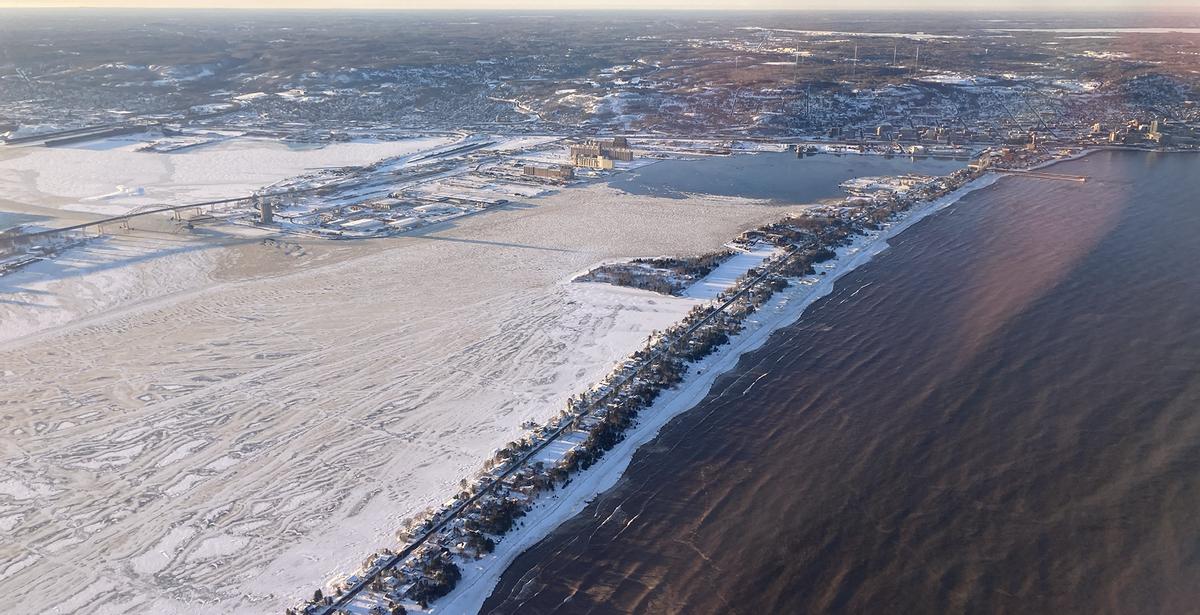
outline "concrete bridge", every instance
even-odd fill
[[[0,257],[17,254],[36,246],[76,240],[88,237],[106,234],[108,229],[115,227],[130,231],[132,222],[139,217],[168,213],[172,214],[175,220],[186,220],[188,213],[192,214],[191,218],[219,209],[236,207],[240,205],[253,205],[264,196],[251,195],[171,206],[155,205],[141,206],[125,214],[103,218],[66,227],[22,234],[0,235]]]

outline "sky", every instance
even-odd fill
[[[560,0],[0,0],[0,7],[12,8],[73,7],[202,8],[297,9],[410,9],[577,10],[591,8],[613,10],[639,9],[660,10],[794,10],[801,9],[824,10],[977,10],[994,11],[1015,10],[1086,11],[1127,10],[1131,11],[1164,10],[1198,11],[1198,0],[601,0],[597,2],[576,2]]]

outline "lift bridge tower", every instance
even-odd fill
[[[274,202],[271,197],[256,194],[251,198],[254,204],[259,213],[259,223],[264,225],[273,223]]]

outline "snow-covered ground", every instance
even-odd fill
[[[939,73],[925,74],[918,77],[917,80],[934,83],[953,85],[968,85],[972,86],[994,84],[994,80],[990,78],[960,73],[948,72],[941,72]]]
[[[542,147],[558,141],[562,141],[562,137],[556,136],[532,135],[534,136],[495,136],[496,144],[487,148],[488,150],[503,153],[511,153],[530,148]]]
[[[29,265],[0,279],[0,343],[63,325],[118,306],[163,296],[201,284],[215,267],[219,252],[214,246],[189,238],[156,233],[149,234],[113,235],[93,239],[56,257]]]
[[[172,153],[139,152],[135,149],[155,140],[153,135],[132,135],[57,147],[5,148],[0,160],[0,187],[7,200],[39,207],[49,202],[62,209],[119,215],[141,205],[186,203],[244,195],[271,183],[317,168],[367,164],[380,159],[413,153],[454,142],[454,137],[423,137],[394,141],[356,141],[323,145],[286,144],[275,140],[242,137]],[[118,186],[124,186],[126,194],[118,194]]]
[[[1185,27],[1175,28],[1149,27],[1133,27],[1121,28],[1013,28],[991,29],[987,31],[1000,32],[1035,32],[1077,34],[1094,33],[1101,34],[1106,33],[1121,34],[1125,33],[1142,34],[1200,34],[1200,28]]]
[[[865,32],[841,31],[804,30],[777,28],[770,28],[755,26],[738,27],[739,30],[749,30],[796,34],[804,36],[823,37],[837,36],[842,37],[865,37],[894,38],[924,41],[943,39],[961,39],[966,37],[959,35],[948,35],[930,34],[922,32],[911,33],[897,32]]]
[[[710,300],[716,298],[718,294],[732,286],[735,281],[750,269],[757,266],[780,249],[770,244],[755,244],[751,249],[743,251],[739,250],[707,275],[694,283],[684,291],[683,296],[695,299]]]
[[[0,527],[13,539],[0,546],[0,591],[24,597],[13,613],[257,613],[278,611],[336,574],[354,569],[364,555],[391,543],[402,519],[446,500],[495,448],[523,433],[520,424],[554,415],[570,394],[596,381],[642,343],[649,331],[676,321],[696,300],[571,281],[572,274],[603,261],[652,254],[691,254],[712,251],[744,230],[776,219],[783,211],[770,203],[730,198],[663,199],[635,196],[592,184],[433,228],[425,234],[366,242],[308,242],[296,250],[269,242],[232,240],[215,251],[178,251],[179,258],[202,258],[196,278],[178,279],[169,261],[147,258],[107,267],[86,263],[122,257],[85,252],[69,255],[78,273],[53,283],[40,268],[4,277],[28,292],[5,306],[0,345],[0,487]],[[46,307],[90,297],[108,307],[58,321],[30,338],[8,328],[10,322],[37,323]],[[128,294],[104,275],[129,268],[164,285],[161,291]],[[116,243],[87,245],[86,250],[112,249]]]

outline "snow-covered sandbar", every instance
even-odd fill
[[[627,437],[590,468],[578,474],[568,486],[539,501],[522,520],[522,525],[505,536],[493,553],[463,566],[463,579],[450,594],[433,605],[431,612],[447,613],[476,612],[490,594],[506,568],[522,552],[535,544],[564,522],[582,511],[595,496],[613,487],[627,468],[636,450],[653,439],[670,420],[697,405],[707,394],[718,377],[734,368],[742,355],[761,347],[772,333],[797,321],[808,307],[831,292],[838,279],[868,262],[888,247],[888,240],[928,216],[948,207],[970,192],[990,185],[999,179],[999,175],[985,175],[941,198],[918,206],[880,230],[859,236],[850,244],[837,249],[837,258],[817,265],[817,274],[803,279],[777,294],[745,322],[746,328],[714,354],[691,366],[683,384],[665,394],[646,411],[639,414],[638,425],[627,432]]]

